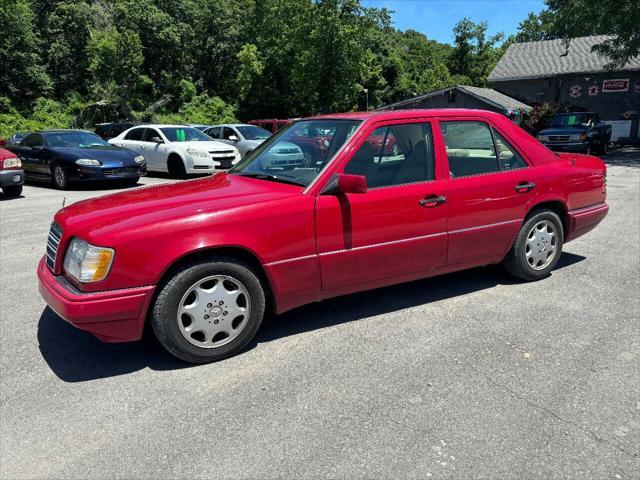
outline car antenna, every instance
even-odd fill
[[[62,209],[66,208],[65,207],[66,200],[66,196],[64,197],[63,198],[62,205]]]

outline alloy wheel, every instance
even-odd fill
[[[555,225],[550,220],[542,220],[534,225],[527,235],[525,250],[525,258],[529,266],[535,270],[544,270],[554,259],[558,250],[558,233]]]

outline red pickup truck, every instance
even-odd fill
[[[350,293],[489,264],[501,263],[508,272],[526,282],[548,277],[560,257],[563,245],[594,228],[606,216],[606,166],[599,158],[582,154],[555,154],[502,115],[484,111],[445,109],[338,114],[302,119],[268,139],[229,172],[202,179],[127,191],[74,204],[59,211],[52,222],[46,253],[38,267],[41,294],[54,311],[69,322],[107,342],[137,341],[147,321],[166,350],[189,362],[209,362],[239,352],[254,337],[266,312],[280,313],[300,305]],[[313,129],[329,141],[326,154],[310,167],[278,168],[262,160],[281,143],[290,144],[293,135]]]

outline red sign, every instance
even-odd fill
[[[603,80],[603,87],[602,92],[624,92],[628,91],[629,85],[629,79],[614,79],[610,80]]]

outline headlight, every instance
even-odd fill
[[[75,164],[83,166],[100,166],[101,162],[97,160],[93,159],[79,159],[75,161]]]
[[[21,160],[18,158],[8,158],[3,161],[4,162],[0,161],[0,165],[2,165],[2,168],[7,169],[12,169],[21,168],[22,166]]]
[[[584,133],[583,133],[579,135],[579,140],[584,142],[585,141],[588,139],[588,135]]]
[[[134,161],[138,164],[140,164],[144,163],[145,160],[143,156],[136,156],[134,159]]]
[[[68,246],[63,264],[64,271],[77,280],[84,283],[95,282],[102,280],[107,277],[115,254],[114,249],[93,246],[85,241],[78,238],[73,238]]]
[[[190,155],[195,157],[208,158],[209,154],[207,152],[201,151],[190,147],[186,149],[186,152]]]

